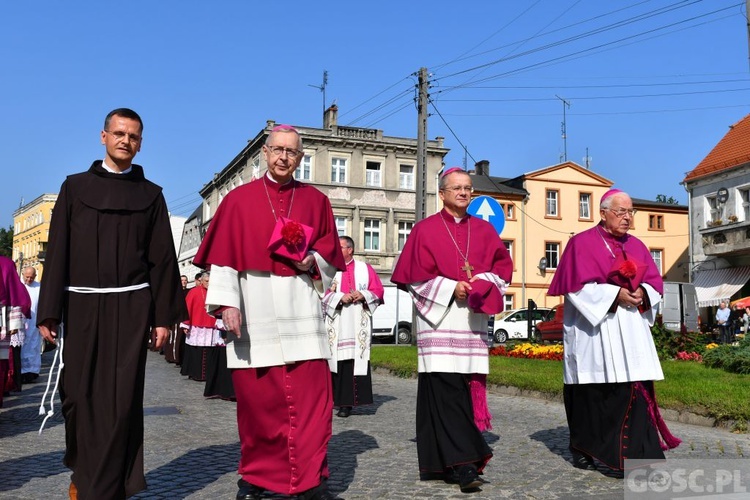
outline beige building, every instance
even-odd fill
[[[486,195],[494,197],[504,209],[506,222],[501,236],[514,259],[514,273],[512,283],[506,294],[506,309],[526,307],[530,298],[540,307],[550,307],[563,301],[558,297],[548,297],[546,293],[560,258],[570,237],[591,227],[599,221],[599,199],[615,183],[571,161],[534,171],[512,179],[488,176],[489,165],[480,161],[475,172],[475,196]],[[655,262],[666,281],[688,281],[688,207],[639,199],[636,193],[629,193],[637,210],[630,233],[642,240],[650,250]]]
[[[49,235],[49,227],[53,209],[58,196],[57,194],[43,194],[31,202],[17,209],[13,214],[13,226],[14,230],[13,241],[13,253],[12,258],[17,265],[19,270],[23,267],[32,266],[37,270],[37,280],[41,280]]]
[[[334,104],[325,112],[323,128],[295,126],[303,140],[304,156],[295,174],[296,179],[313,185],[327,195],[331,202],[339,234],[351,236],[354,240],[359,258],[371,264],[384,280],[389,279],[395,258],[402,248],[415,220],[417,139],[385,136],[382,130],[339,126],[337,122],[337,108]],[[199,191],[203,199],[202,234],[210,222],[220,202],[229,191],[264,174],[267,168],[261,148],[276,122],[268,121],[266,125],[230,163]],[[437,190],[438,173],[443,167],[443,159],[448,151],[443,145],[443,138],[427,141],[425,214],[430,216],[439,209]]]

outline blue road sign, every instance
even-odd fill
[[[471,201],[467,209],[468,213],[491,223],[500,236],[505,224],[505,214],[503,209],[501,206],[495,199],[488,196],[479,196]]]

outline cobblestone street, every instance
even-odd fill
[[[344,499],[365,498],[470,498],[474,499],[525,498],[555,499],[570,498],[610,498],[623,496],[622,481],[601,471],[581,471],[569,465],[568,438],[564,410],[561,403],[490,393],[488,399],[493,415],[494,430],[486,434],[495,454],[485,471],[485,478],[490,481],[481,492],[469,495],[461,494],[457,486],[436,481],[422,482],[418,480],[414,422],[416,381],[374,372],[375,405],[358,409],[347,419],[333,417],[333,436],[329,447],[330,489]],[[145,402],[145,468],[149,489],[134,498],[143,499],[233,499],[236,493],[236,470],[239,454],[234,403],[202,398],[203,384],[180,377],[178,368],[165,362],[159,354],[149,353]],[[58,404],[41,437],[37,433],[42,418],[37,414],[51,357],[49,353],[44,356],[44,379],[6,398],[4,408],[0,412],[0,455],[2,475],[0,498],[25,499],[66,499],[70,472],[63,466],[64,432]],[[669,453],[667,458],[744,458],[750,455],[750,436],[715,428],[668,422],[673,433],[683,439],[683,445]]]

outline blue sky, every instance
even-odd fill
[[[65,176],[85,169],[104,154],[98,137],[107,111],[122,106],[134,108],[145,119],[144,143],[135,162],[143,165],[149,178],[162,186],[171,212],[186,216],[201,202],[197,191],[220,170],[264,127],[266,121],[322,127],[323,98],[319,88],[324,70],[328,71],[327,104],[338,103],[340,124],[382,129],[385,135],[416,137],[417,116],[413,101],[416,70],[427,66],[432,80],[428,137],[445,136],[448,165],[462,165],[466,146],[468,165],[482,159],[490,160],[492,175],[511,177],[558,163],[565,150],[561,134],[564,100],[571,105],[566,109],[567,159],[584,165],[587,148],[592,170],[638,198],[653,199],[660,193],[688,202],[680,180],[703,159],[731,125],[750,113],[750,69],[744,0],[557,0],[318,2],[192,1],[66,2],[43,0],[3,2],[0,11],[0,164],[5,190],[0,202],[0,223],[7,228],[22,199],[27,203],[45,192],[57,192]]]

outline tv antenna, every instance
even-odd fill
[[[325,115],[326,107],[326,101],[325,92],[328,81],[328,74],[327,70],[324,70],[323,75],[323,81],[321,85],[320,86],[309,84],[307,85],[309,86],[318,89],[322,92],[323,98],[323,112]]]
[[[561,126],[562,137],[564,144],[564,153],[563,155],[564,161],[567,161],[567,144],[566,121],[566,109],[570,107],[570,102],[556,95],[556,97],[562,101],[563,105],[563,120]]]
[[[589,154],[589,149],[587,146],[586,151],[586,155],[583,159],[584,163],[586,169],[590,169],[590,166],[591,162],[593,159]]]

